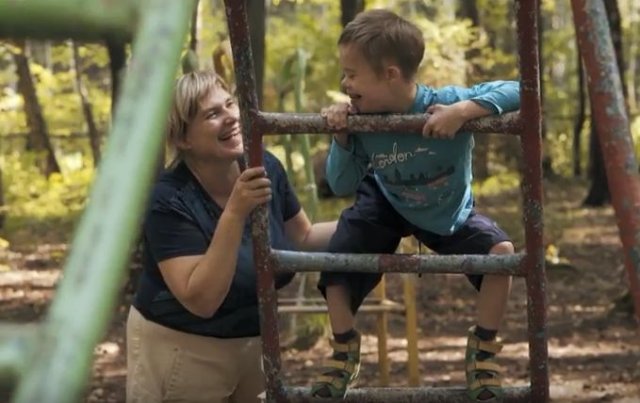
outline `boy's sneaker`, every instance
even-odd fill
[[[325,367],[322,374],[312,386],[311,393],[312,397],[331,398],[340,398],[344,397],[348,388],[356,379],[358,375],[360,367],[360,353],[361,337],[359,333],[354,337],[345,343],[339,343],[332,339],[330,343],[334,351],[332,357],[325,363]]]
[[[471,400],[475,402],[486,402],[488,403],[501,402],[503,397],[503,391],[500,378],[501,367],[495,362],[495,354],[499,353],[503,346],[496,341],[483,341],[474,334],[474,326],[469,331],[465,359],[465,369],[468,393]]]

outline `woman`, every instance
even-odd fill
[[[264,381],[261,365],[261,347],[255,273],[252,256],[252,244],[247,217],[254,208],[262,204],[268,204],[271,246],[276,249],[323,250],[335,229],[335,223],[311,224],[290,187],[284,169],[272,154],[264,152],[264,167],[250,168],[241,173],[237,160],[244,154],[238,107],[223,81],[214,72],[194,72],[178,78],[169,125],[169,142],[177,150],[177,158],[155,184],[143,228],[144,248],[143,271],[127,324],[128,365],[127,402],[226,402],[245,403],[258,402],[257,395],[263,391]],[[291,280],[291,275],[275,279],[278,288]]]

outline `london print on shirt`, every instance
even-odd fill
[[[433,147],[418,145],[405,150],[400,150],[397,142],[393,142],[392,148],[387,152],[371,152],[370,160],[379,180],[383,183],[386,189],[407,205],[415,205],[419,204],[423,207],[428,207],[445,203],[451,198],[453,192],[446,190],[449,185],[449,180],[456,170],[455,166],[452,162],[440,157]],[[428,161],[435,163],[424,163]]]

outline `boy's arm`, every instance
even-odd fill
[[[354,193],[367,172],[369,162],[356,136],[348,135],[346,147],[341,146],[334,137],[327,159],[326,170],[327,181],[333,192],[339,196],[346,196]]]
[[[501,114],[505,112],[514,111],[520,108],[520,84],[516,81],[492,81],[478,84],[468,89],[465,93],[459,94],[458,101],[469,100],[477,103],[496,114]]]
[[[469,120],[493,114],[498,114],[519,109],[520,104],[519,83],[514,81],[495,81],[476,85],[470,88],[466,88],[450,86],[440,89],[433,104],[425,111],[431,115],[424,126],[422,132],[424,137],[445,138],[452,138],[462,125]]]

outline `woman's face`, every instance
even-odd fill
[[[239,119],[239,109],[235,100],[228,92],[221,88],[216,88],[200,100],[198,113],[188,127],[184,140],[178,146],[186,156],[190,156],[196,159],[213,159],[217,161],[233,161],[242,156],[243,152],[243,142]]]

